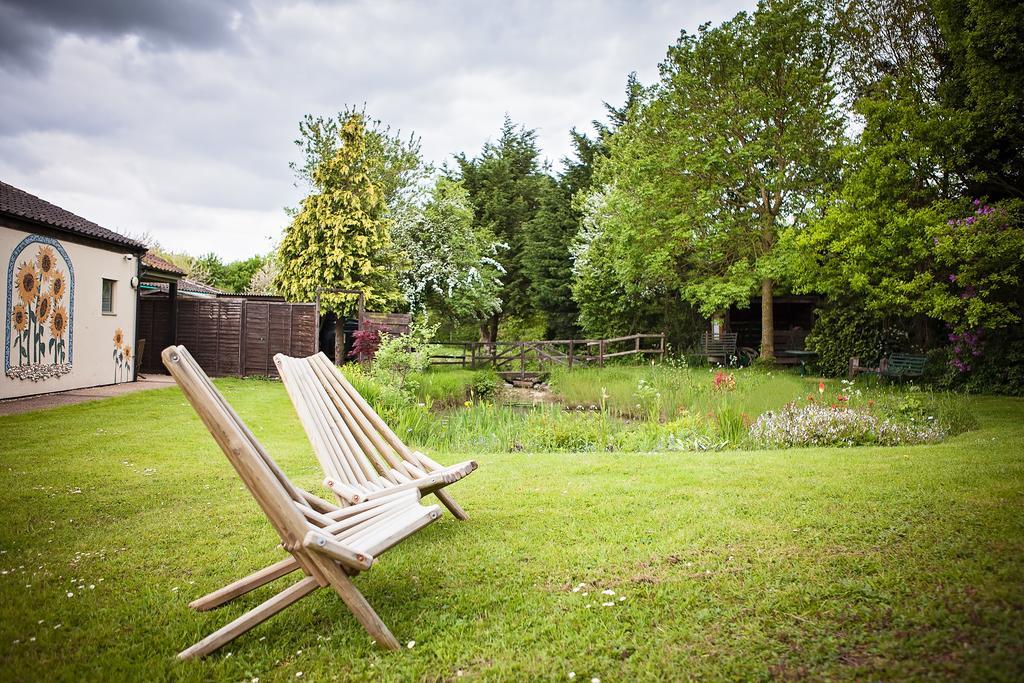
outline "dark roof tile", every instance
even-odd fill
[[[151,251],[147,251],[141,258],[142,264],[150,269],[177,275],[185,275],[185,271]]]
[[[110,230],[15,187],[0,181],[0,213],[39,223],[75,234],[126,247],[133,250],[142,250],[146,248],[142,243]]]

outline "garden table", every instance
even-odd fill
[[[807,372],[807,363],[819,354],[817,352],[808,350],[785,350],[783,353],[797,358],[800,364],[800,376],[806,376]]]

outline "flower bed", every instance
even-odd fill
[[[890,418],[881,418],[869,412],[852,408],[811,403],[801,406],[790,404],[781,410],[767,412],[758,417],[750,429],[750,437],[758,445],[766,447],[825,446],[853,446],[870,444],[891,446],[939,442],[946,437],[945,431],[933,423],[922,424],[915,421],[900,422]]]

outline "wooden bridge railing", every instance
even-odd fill
[[[528,366],[541,368],[559,365],[571,368],[578,364],[603,366],[607,359],[633,355],[657,355],[663,360],[666,352],[665,333],[637,334],[605,339],[516,341],[480,342],[450,342],[438,344],[443,347],[459,347],[462,353],[436,354],[430,357],[432,365],[455,365],[473,369],[490,366],[497,370],[513,371],[525,376]],[[654,344],[645,340],[658,340]]]

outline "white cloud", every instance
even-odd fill
[[[498,133],[505,111],[517,122],[537,130],[543,154],[554,163],[569,152],[569,128],[590,129],[590,120],[604,117],[602,101],[622,102],[626,75],[635,69],[646,83],[656,78],[657,66],[682,27],[692,31],[702,21],[720,21],[753,4],[741,1],[695,4],[666,2],[549,3],[379,2],[265,4],[224,14],[231,38],[212,45],[209,30],[200,41],[166,39],[155,47],[141,29],[125,35],[61,28],[43,67],[29,70],[4,57],[0,69],[3,114],[0,118],[0,178],[115,230],[152,233],[167,247],[200,253],[212,250],[230,259],[265,251],[287,221],[282,207],[295,205],[301,196],[287,164],[297,158],[292,142],[304,113],[333,114],[348,104],[366,104],[369,113],[396,128],[421,135],[426,157],[439,164],[461,151],[474,156],[484,142]]]

